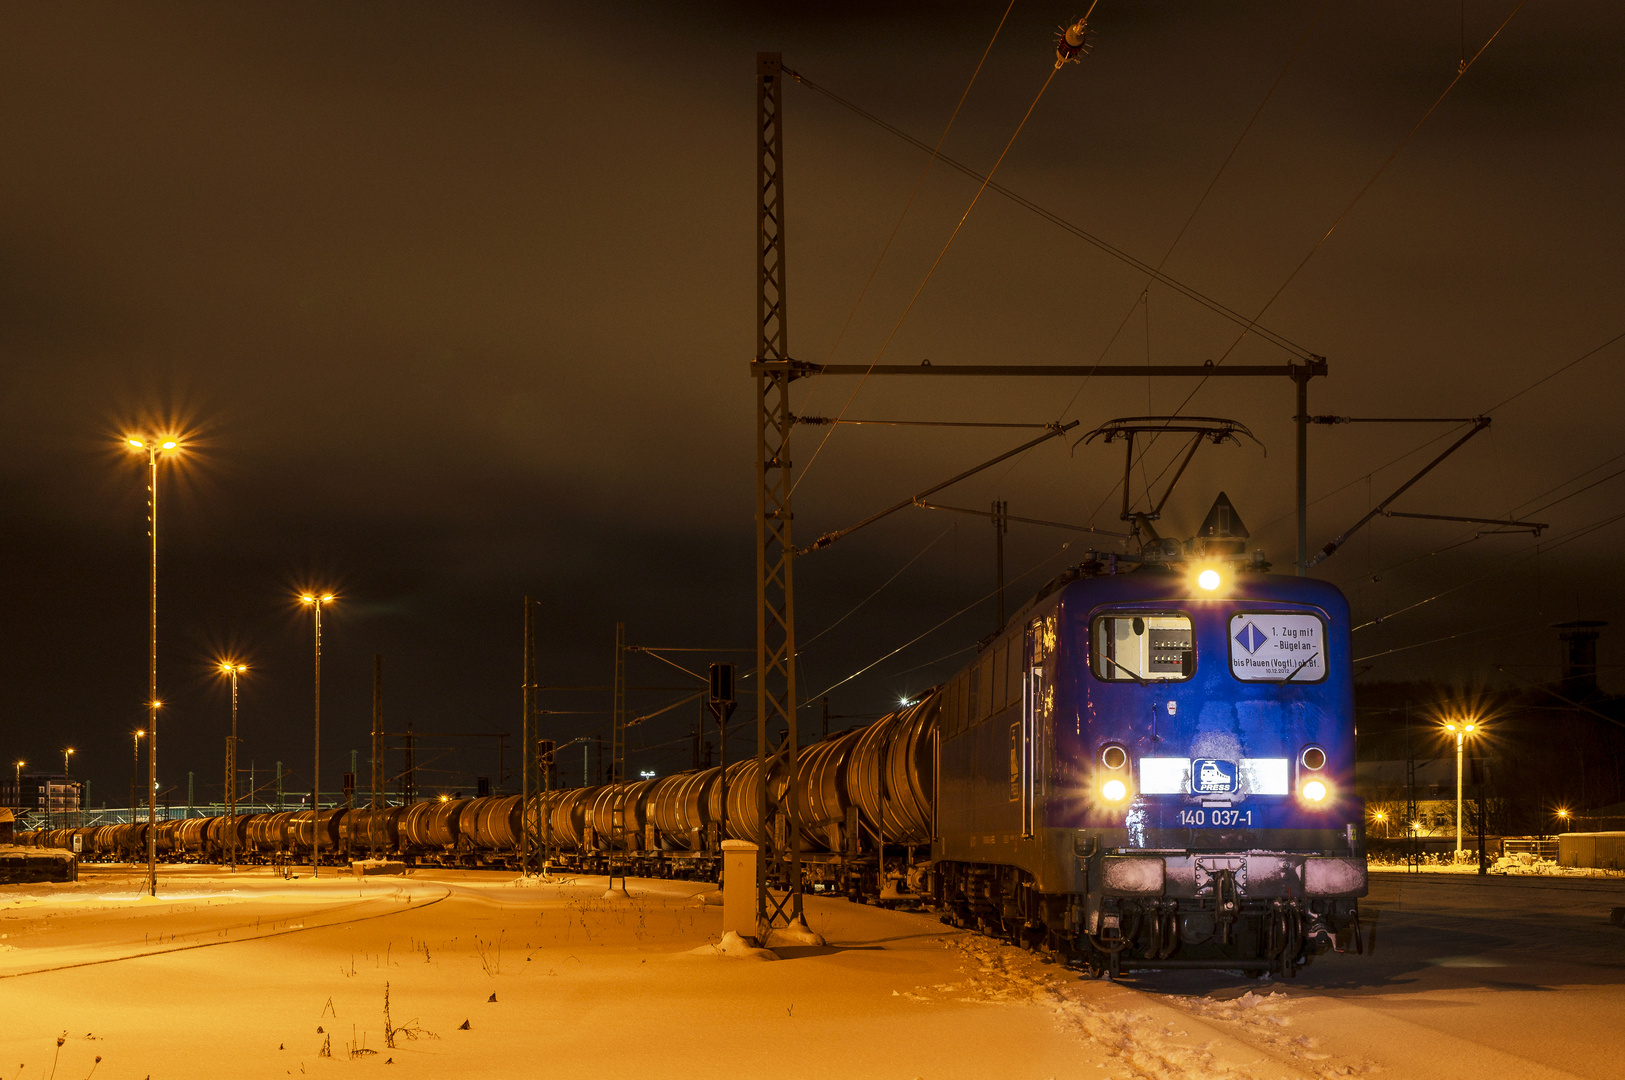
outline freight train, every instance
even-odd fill
[[[931,905],[949,922],[1060,955],[1095,976],[1142,968],[1218,967],[1290,975],[1316,955],[1360,946],[1358,899],[1367,892],[1362,803],[1354,794],[1354,731],[1348,607],[1340,591],[1326,582],[1277,574],[1224,532],[1184,543],[1153,538],[1136,558],[1093,554],[1042,588],[954,677],[871,724],[815,740],[798,754],[798,800],[785,826],[799,830],[806,887],[866,901]],[[553,867],[602,873],[611,858],[629,875],[717,879],[722,838],[764,842],[758,764],[753,760],[634,782],[543,792],[531,807]],[[242,862],[307,860],[317,831],[326,859],[380,855],[439,865],[517,866],[523,809],[520,795],[425,802],[379,810],[321,810],[169,821],[155,826],[158,855],[168,860],[222,861],[229,842]],[[138,824],[24,834],[18,842],[81,849],[85,859],[143,857],[147,826]]]

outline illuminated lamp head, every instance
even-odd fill
[[[1120,803],[1127,797],[1128,791],[1127,786],[1122,780],[1113,778],[1106,781],[1101,787],[1101,795],[1108,803]]]
[[[1328,793],[1328,788],[1325,782],[1317,779],[1307,781],[1300,789],[1300,795],[1307,802],[1314,804],[1320,804],[1326,800]]]

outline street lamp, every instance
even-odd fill
[[[247,670],[246,665],[225,659],[218,666],[221,673],[231,679],[231,732],[227,742],[226,763],[225,809],[228,823],[226,831],[226,853],[229,869],[234,873],[236,848],[235,809],[237,726],[238,702],[238,676]]]
[[[148,459],[149,489],[150,586],[149,595],[149,734],[148,826],[147,837],[149,894],[156,896],[156,801],[157,779],[156,765],[157,719],[160,706],[157,685],[157,572],[158,568],[157,495],[158,462],[162,454],[179,452],[180,444],[175,437],[146,437],[128,436],[125,441],[133,451],[146,453]]]
[[[134,729],[133,734],[133,765],[131,789],[130,795],[131,799],[130,818],[131,823],[135,822],[136,809],[140,795],[139,758],[140,742],[146,733],[144,729]]]
[[[20,814],[22,810],[20,776],[21,768],[25,766],[26,762],[22,760],[15,761],[16,772],[14,804]]]
[[[63,757],[64,762],[62,794],[63,827],[68,827],[70,820],[68,808],[68,794],[70,787],[68,779],[69,775],[69,758],[76,751],[72,748],[64,748]]]
[[[1380,825],[1385,825],[1387,817],[1384,811],[1376,811],[1373,815],[1373,820]],[[1386,827],[1384,830],[1384,838],[1387,838]]]
[[[1476,734],[1477,724],[1469,719],[1460,721],[1447,721],[1444,726],[1447,732],[1455,736],[1456,748],[1456,806],[1455,825],[1456,841],[1455,850],[1459,859],[1459,855],[1462,850],[1463,776],[1463,753],[1465,736]]]
[[[319,815],[320,715],[321,636],[320,619],[322,607],[337,599],[333,594],[321,594],[307,593],[300,596],[301,602],[312,609],[314,617],[314,753],[312,819],[312,879],[319,877],[320,842]]]

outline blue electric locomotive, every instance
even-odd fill
[[[1357,899],[1366,892],[1362,802],[1354,796],[1354,723],[1347,601],[1335,586],[1312,579],[1268,573],[1261,554],[1243,557],[1240,542],[1222,537],[1209,541],[1153,540],[1133,563],[1117,556],[1094,557],[1050,583],[941,693],[933,880],[936,899],[959,923],[1070,954],[1096,974],[1135,968],[1219,967],[1290,974],[1319,952],[1359,947]]]

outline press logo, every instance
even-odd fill
[[[1193,762],[1192,774],[1194,791],[1199,794],[1214,793],[1231,793],[1237,789],[1237,769],[1234,763],[1216,759],[1198,759]]]
[[[1235,636],[1235,640],[1250,654],[1254,653],[1268,640],[1266,635],[1258,629],[1255,623],[1248,621]]]

